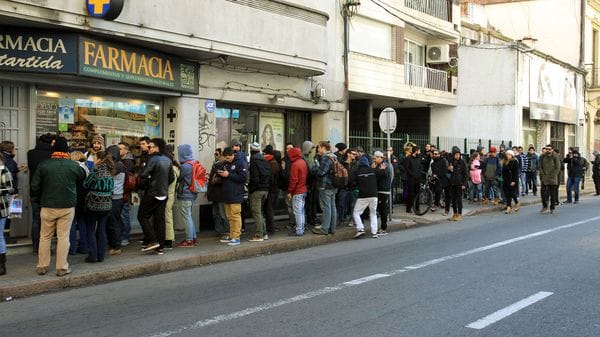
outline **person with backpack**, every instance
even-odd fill
[[[180,144],[177,149],[179,161],[181,166],[179,179],[177,183],[176,192],[176,200],[174,206],[174,218],[176,223],[183,223],[185,226],[186,239],[178,243],[176,247],[187,248],[194,247],[197,243],[196,227],[193,221],[192,214],[192,205],[197,196],[198,192],[191,192],[190,187],[194,178],[199,178],[193,176],[194,171],[202,171],[198,169],[194,170],[194,165],[202,165],[194,160],[191,145],[187,144]],[[206,169],[203,173],[206,174]]]
[[[249,168],[250,179],[248,185],[249,200],[252,214],[255,224],[255,228],[253,237],[247,241],[254,242],[261,242],[268,238],[264,216],[262,214],[264,205],[267,199],[268,192],[271,186],[271,182],[273,178],[273,174],[270,163],[268,163],[260,152],[260,144],[256,142],[251,144],[250,150],[251,156]]]
[[[494,200],[493,204],[498,205],[500,201],[499,181],[498,183],[501,172],[501,166],[500,159],[497,155],[497,151],[496,147],[492,146],[481,166],[482,172],[482,176],[484,180],[484,189],[482,205],[487,205],[492,198]]]
[[[355,199],[354,193],[355,185],[348,183],[345,187],[339,188],[336,199],[337,217],[337,226],[344,226],[346,216],[349,212],[352,218],[353,205],[355,204]],[[349,175],[356,170],[358,165],[357,160],[357,153],[355,149],[348,149],[342,157],[338,156],[338,161],[344,165]]]
[[[320,228],[315,227],[312,231],[314,234],[321,235],[335,234],[337,222],[336,204],[335,201],[337,190],[333,183],[334,175],[334,167],[337,162],[336,155],[331,152],[331,145],[326,141],[319,141],[317,148],[317,152],[321,159],[315,161],[311,171],[315,177],[319,196],[319,201],[323,214],[322,222]]]
[[[230,229],[228,220],[225,209],[223,186],[223,178],[217,173],[223,170],[226,162],[222,154],[221,148],[217,148],[214,153],[214,161],[209,174],[208,179],[206,196],[207,200],[212,202],[212,217],[214,228],[221,240],[228,243],[230,239],[229,235]]]

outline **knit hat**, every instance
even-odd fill
[[[104,148],[105,142],[105,141],[102,135],[98,134],[92,138],[92,144],[96,142],[99,142]]]
[[[235,139],[233,140],[232,140],[231,144],[232,148],[234,146],[241,146],[241,142],[239,140]]]
[[[375,151],[373,155],[375,157],[384,157],[384,154],[380,151]]]
[[[453,146],[451,152],[453,153],[451,154],[457,153],[461,153],[461,151],[459,147],[455,146]]]
[[[338,143],[334,146],[339,150],[337,151],[342,151],[346,149],[347,147],[348,146],[344,143],[340,143],[342,142]]]
[[[490,152],[494,153],[498,152],[497,151],[496,147],[492,146],[491,148],[490,146]]]
[[[52,152],[68,152],[69,150],[68,142],[67,142],[66,138],[60,136],[56,138],[54,143],[52,146]]]
[[[250,146],[250,151],[253,152],[260,152],[260,144],[256,142],[253,142]]]
[[[273,146],[269,144],[269,145],[266,146],[263,151],[264,154],[273,155],[274,155],[274,151]]]

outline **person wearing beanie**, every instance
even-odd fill
[[[87,164],[90,171],[91,173],[93,170],[95,153],[96,153],[100,151],[104,151],[105,147],[105,141],[102,135],[98,134],[94,136],[93,135],[91,143],[91,147],[85,154],[87,159],[86,164]]]
[[[263,153],[266,155],[274,155],[274,150],[273,146],[269,145],[268,145],[263,149]]]
[[[337,150],[335,154],[336,154],[338,161],[343,161],[346,153],[347,151],[347,145],[344,143],[340,143],[342,142],[335,144],[335,147]]]
[[[370,224],[370,231],[373,238],[378,238],[377,207],[377,179],[374,168],[372,168],[367,157],[363,155],[358,161],[358,166],[356,170],[351,173],[348,179],[348,185],[356,185],[358,190],[358,195],[353,212],[353,216],[356,227],[356,231],[355,238],[358,238],[365,234],[363,222],[361,216],[368,206],[369,210]]]
[[[255,222],[255,228],[253,237],[248,241],[252,242],[260,242],[268,238],[263,210],[271,185],[273,174],[270,163],[268,163],[260,152],[260,144],[256,143],[251,143],[251,156],[249,168],[249,176],[248,189],[250,206],[253,218]]]
[[[41,229],[36,272],[40,275],[45,275],[48,271],[51,257],[50,252],[51,241],[55,233],[58,238],[56,252],[56,274],[61,277],[71,272],[67,259],[69,247],[69,234],[74,215],[77,202],[77,182],[81,183],[85,177],[85,171],[76,163],[69,158],[67,140],[63,137],[57,137],[53,145],[51,158],[39,163],[30,185],[32,195],[40,200],[41,210]]]
[[[308,191],[306,199],[305,207],[306,213],[306,224],[311,227],[317,226],[318,220],[317,216],[317,212],[319,208],[319,191],[316,184],[316,180],[310,173],[312,169],[315,164],[315,155],[312,150],[316,147],[313,142],[308,140],[303,142],[301,147],[302,151],[302,156],[308,166],[309,172],[307,179],[307,187]]]
[[[568,176],[566,190],[567,188],[567,198],[566,203],[573,203],[577,204],[579,200],[579,188],[581,181],[582,176],[584,175],[585,167],[584,162],[577,149],[570,149],[567,155],[564,160],[567,165],[567,172]],[[574,200],[573,197],[573,190],[574,192]]]
[[[405,158],[404,165],[407,179],[408,197],[407,196],[406,211],[408,213],[412,213],[414,198],[420,190],[420,181],[422,169],[420,153],[420,148],[416,145],[410,148],[410,155]]]
[[[39,164],[45,160],[50,158],[52,153],[51,146],[54,141],[55,136],[48,133],[40,136],[36,144],[35,148],[27,152],[27,162],[29,174],[29,181],[31,186],[31,180]],[[31,235],[32,239],[33,253],[37,255],[39,246],[40,226],[41,222],[40,213],[41,208],[39,199],[32,196],[31,192],[30,190],[31,218]]]

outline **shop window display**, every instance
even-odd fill
[[[134,152],[138,139],[143,136],[156,137],[161,137],[161,112],[159,100],[154,101],[108,97],[88,96],[80,94],[59,93],[47,91],[42,91],[37,95],[36,118],[36,136],[46,133],[59,133],[69,140],[69,144],[72,150],[86,151],[90,146],[93,135],[100,134],[104,136],[106,142],[105,146],[115,145],[122,141],[131,145]]]

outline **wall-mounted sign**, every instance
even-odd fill
[[[152,51],[105,42],[81,36],[79,40],[79,74],[87,76],[156,87],[186,92],[198,93],[198,65],[175,57]]]
[[[0,27],[0,70],[5,71],[41,72],[52,73],[77,73],[77,42],[76,35],[72,34],[46,33],[42,31],[12,30],[4,27]]]
[[[88,13],[93,17],[102,18],[106,20],[113,20],[117,18],[120,14],[122,10],[124,4],[124,0],[86,0],[86,5]]]
[[[545,120],[561,122],[571,124],[577,124],[577,97],[582,97],[577,94],[578,90],[577,84],[575,78],[575,73],[568,70],[557,64],[553,63],[537,58],[532,58],[530,62],[530,119]]]

